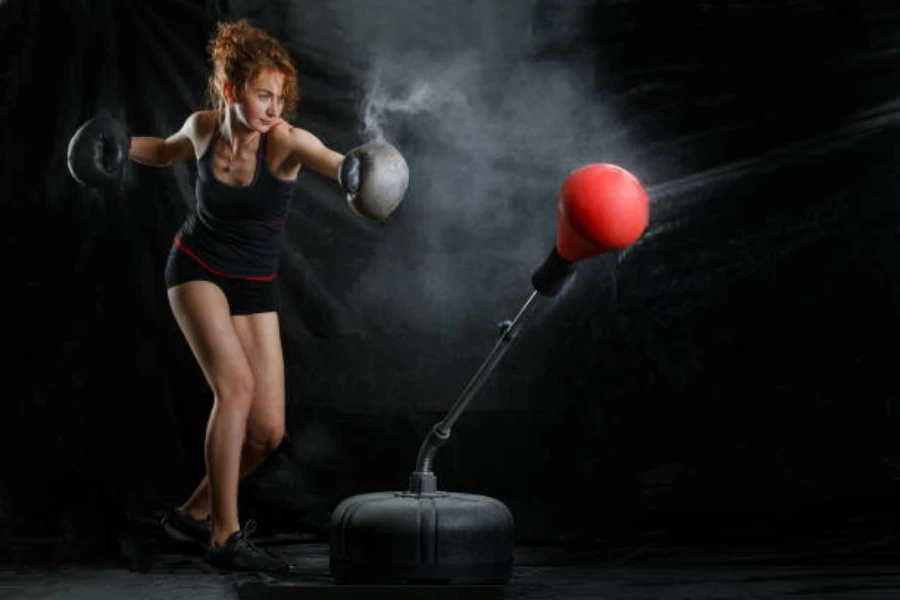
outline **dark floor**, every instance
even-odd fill
[[[586,550],[531,546],[518,548],[512,581],[503,588],[348,586],[336,586],[328,574],[328,547],[324,543],[271,539],[260,544],[294,558],[300,570],[291,576],[273,577],[256,574],[221,574],[208,569],[197,554],[167,548],[153,552],[138,549],[130,540],[121,540],[121,556],[117,559],[72,560],[64,557],[39,557],[22,550],[0,570],[0,598],[14,600],[84,599],[89,600],[218,600],[223,599],[256,600],[389,598],[472,599],[492,599],[699,600],[801,598],[833,600],[900,599],[900,562],[894,545],[886,542],[864,543],[825,541],[758,546],[682,547],[659,545]]]

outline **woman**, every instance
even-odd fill
[[[216,567],[271,571],[286,569],[286,564],[248,543],[238,521],[238,480],[253,471],[279,446],[285,431],[285,387],[275,279],[286,217],[290,208],[297,176],[303,165],[338,182],[344,158],[307,131],[290,126],[281,116],[297,107],[296,72],[286,51],[270,36],[244,22],[220,24],[209,48],[214,67],[209,86],[215,108],[190,114],[179,132],[167,138],[131,137],[129,159],[148,166],[167,166],[196,157],[198,167],[197,206],[176,236],[165,271],[170,307],[215,396],[205,439],[206,476],[184,504],[168,511],[163,520],[164,530],[174,538],[208,544],[207,560]]]

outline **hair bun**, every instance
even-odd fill
[[[214,36],[209,42],[208,51],[213,64],[213,69],[209,79],[208,93],[214,107],[219,110],[224,109],[223,88],[225,81],[231,81],[239,90],[250,82],[262,69],[274,69],[281,72],[285,78],[284,84],[285,110],[288,115],[293,111],[299,101],[296,70],[288,53],[276,39],[261,29],[254,27],[245,18],[234,22],[218,22]]]

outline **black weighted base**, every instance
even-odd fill
[[[401,492],[380,492],[355,496],[345,499],[336,508],[331,519],[330,573],[337,583],[366,584],[414,584],[503,585],[509,581],[513,565],[514,541],[514,522],[510,510],[499,500],[484,496],[436,491],[423,493]]]

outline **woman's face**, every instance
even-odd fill
[[[280,117],[284,108],[284,97],[283,93],[284,75],[278,71],[270,69],[263,71],[252,81],[245,88],[232,105],[241,123],[248,128],[263,133],[267,132],[277,121]]]

